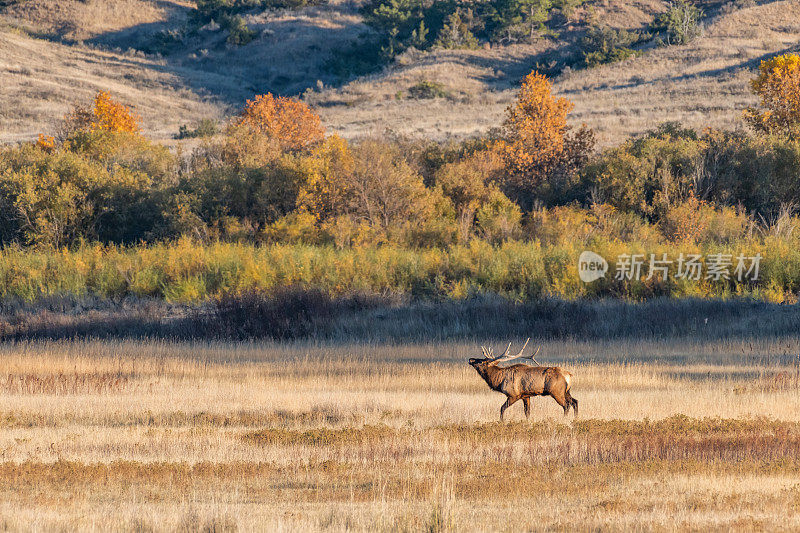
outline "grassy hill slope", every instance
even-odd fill
[[[74,103],[86,103],[98,89],[108,89],[142,115],[145,132],[156,138],[170,138],[180,125],[208,117],[218,119],[257,93],[301,94],[318,109],[329,129],[350,137],[389,130],[441,139],[479,133],[499,123],[521,77],[537,67],[555,74],[555,90],[576,103],[572,121],[596,127],[601,144],[610,144],[667,120],[680,120],[691,126],[738,127],[741,109],[754,102],[746,84],[760,58],[798,48],[800,41],[800,0],[782,0],[758,4],[736,1],[734,7],[708,2],[705,34],[688,45],[647,49],[639,57],[592,69],[560,69],[580,57],[576,44],[588,22],[633,30],[642,29],[667,5],[663,0],[597,1],[575,11],[559,30],[560,38],[507,46],[488,46],[475,50],[408,51],[381,72],[353,80],[337,78],[322,67],[367,29],[360,21],[356,4],[343,0],[295,11],[248,12],[247,25],[259,33],[254,41],[240,48],[225,43],[225,34],[210,27],[166,45],[158,40],[165,30],[178,31],[184,24],[192,2],[163,0],[23,0],[0,10],[0,142],[27,139],[51,128]],[[423,80],[441,84],[446,97],[411,99],[409,89]]]
[[[565,72],[554,79],[554,90],[576,104],[571,119],[576,125],[585,122],[596,129],[601,144],[616,143],[633,133],[642,132],[663,121],[678,120],[695,127],[714,126],[732,128],[741,126],[741,110],[756,101],[749,91],[748,82],[760,59],[800,48],[800,0],[784,0],[737,10],[714,18],[708,23],[703,36],[687,45],[655,48],[638,57],[601,67]],[[440,51],[422,55],[381,75],[353,82],[336,91],[320,96],[318,102],[325,120],[346,136],[355,136],[388,127],[402,132],[439,137],[469,135],[498,124],[505,108],[514,99],[517,80],[535,65],[535,52],[529,47],[507,47],[498,50],[460,51]],[[442,83],[454,96],[448,99],[418,100],[396,97],[398,91],[405,91],[421,79]]]

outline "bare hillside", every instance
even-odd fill
[[[183,123],[202,117],[221,117],[223,109],[216,100],[204,95],[208,92],[200,86],[225,82],[207,74],[188,71],[176,72],[166,67],[163,61],[146,57],[142,54],[103,51],[90,48],[73,46],[32,38],[20,33],[6,30],[0,32],[0,87],[0,141],[15,141],[33,138],[40,132],[52,131],[57,122],[76,104],[87,104],[98,90],[109,90],[122,101],[130,104],[143,119],[143,127],[148,134],[158,138],[169,136]],[[191,87],[193,81],[199,86],[196,90]]]
[[[715,126],[733,128],[741,125],[741,110],[756,101],[749,91],[748,81],[761,58],[800,48],[800,0],[784,0],[738,10],[715,18],[708,25],[703,36],[688,45],[657,48],[629,60],[596,68],[566,72],[554,79],[555,91],[575,102],[575,110],[571,117],[573,123],[586,123],[596,129],[601,144],[617,143],[630,134],[644,131],[663,121],[678,120],[695,127]],[[438,138],[474,134],[498,124],[505,108],[514,99],[516,82],[535,65],[530,47],[507,47],[499,50],[463,51],[440,51],[422,55],[382,75],[356,81],[319,97],[318,104],[327,123],[345,136],[351,137],[389,128],[405,133],[430,135]],[[402,93],[421,79],[442,83],[453,94],[449,99],[419,100],[405,98]]]
[[[153,29],[164,27],[182,17],[191,6],[192,2],[176,0],[63,0],[54,1],[29,0],[18,2],[11,2],[1,13],[6,23],[20,28],[36,36],[72,42],[81,42],[107,33],[147,27]]]
[[[364,29],[351,4],[337,3],[295,11],[248,13],[247,24],[259,35],[250,45],[238,47],[226,44],[224,32],[205,29],[160,53],[143,53],[157,47],[160,31],[180,31],[191,3],[156,0],[77,1],[29,0],[0,9],[0,104],[0,142],[29,139],[51,128],[75,103],[87,103],[97,90],[108,89],[142,115],[145,132],[156,138],[171,137],[181,124],[190,124],[202,118],[219,118],[234,111],[255,94],[270,92],[295,96],[310,87],[324,87],[338,80],[321,69],[331,52],[354,41]]]
[[[504,108],[512,101],[519,79],[535,68],[557,73],[551,66],[574,63],[581,29],[590,23],[640,31],[667,5],[665,0],[596,1],[576,11],[559,30],[559,39],[541,38],[534,43],[467,50],[408,51],[382,72],[354,80],[340,79],[323,68],[326,61],[355,41],[366,29],[357,13],[357,4],[344,0],[296,11],[249,12],[245,19],[257,35],[253,42],[241,47],[226,44],[224,33],[207,27],[156,53],[161,33],[180,30],[193,3],[186,1],[152,0],[28,0],[0,9],[0,141],[26,140],[51,127],[74,103],[86,103],[98,89],[108,89],[142,115],[146,132],[156,138],[170,138],[181,124],[190,124],[204,117],[220,119],[255,94],[269,92],[302,96],[317,107],[329,129],[351,138],[388,129],[440,139],[473,135],[499,124]],[[800,0],[781,0],[756,4],[735,3],[740,9],[724,10],[707,19],[704,35],[688,45],[648,49],[635,59],[591,69],[566,69],[554,79],[556,90],[574,101],[573,123],[584,122],[597,129],[601,143],[610,144],[667,120],[679,120],[693,126],[739,127],[741,109],[754,102],[746,84],[760,58],[798,48],[800,41]],[[440,83],[446,96],[429,99],[413,99],[408,89],[422,81]]]

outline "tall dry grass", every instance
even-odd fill
[[[531,422],[514,405],[506,425],[497,422],[502,396],[490,391],[464,360],[479,349],[474,344],[359,345],[243,343],[31,342],[0,345],[0,511],[9,529],[158,530],[349,530],[624,529],[768,529],[799,526],[785,510],[798,506],[797,474],[800,445],[800,390],[791,357],[800,347],[796,339],[777,341],[671,341],[545,342],[540,353],[543,362],[560,364],[574,373],[573,393],[581,401],[581,418],[563,420],[560,408],[549,398],[535,399]],[[87,387],[58,385],[84,382],[104,385]]]

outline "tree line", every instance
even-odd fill
[[[350,141],[326,133],[317,114],[302,101],[269,95],[257,96],[216,135],[206,138],[190,155],[175,153],[141,135],[138,117],[104,91],[87,107],[73,109],[53,136],[42,135],[37,142],[0,148],[0,244],[65,246],[87,241],[120,244],[164,241],[187,235],[202,241],[322,243],[340,248],[389,244],[427,248],[484,240],[494,244],[514,239],[556,242],[585,228],[597,235],[622,239],[700,240],[722,242],[739,239],[792,218],[795,206],[800,204],[800,56],[788,54],[763,62],[752,85],[762,104],[744,114],[750,131],[692,130],[670,122],[615,147],[596,152],[593,132],[588,127],[570,128],[566,122],[573,104],[552,94],[550,81],[535,71],[524,79],[517,98],[496,131],[482,137],[442,144],[420,139],[386,136]]]

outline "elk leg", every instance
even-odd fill
[[[564,410],[564,416],[568,416],[567,415],[571,406],[571,401],[569,401],[564,397],[560,395],[555,395],[551,394],[551,396]]]
[[[517,399],[509,396],[506,401],[501,407],[500,412],[500,418],[501,422],[503,421],[504,417],[504,413],[506,409],[515,403]]]
[[[578,402],[576,399],[572,398],[568,391],[567,391],[566,395],[566,399],[569,404],[573,409],[574,416],[577,418],[578,414]]]
[[[530,398],[526,397],[522,398],[522,399],[524,406],[524,410],[526,418],[527,419],[529,419],[530,415]]]

